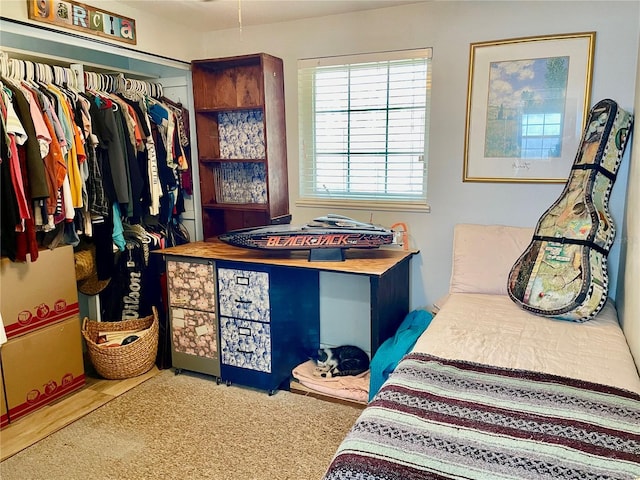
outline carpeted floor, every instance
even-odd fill
[[[144,479],[279,480],[312,480],[321,478],[337,447],[361,411],[355,407],[325,401],[281,391],[270,397],[265,392],[234,386],[217,385],[211,378],[188,373],[176,376],[171,370],[165,371],[79,420],[23,451],[0,463],[0,479],[5,480],[131,480]]]

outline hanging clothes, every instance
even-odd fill
[[[68,69],[12,59],[9,68],[2,67],[2,136],[4,140],[0,164],[2,207],[1,233],[2,254],[18,261],[25,261],[28,252],[35,261],[38,246],[55,246],[61,243],[77,245],[82,235],[93,239],[96,246],[100,278],[104,279],[114,272],[113,246],[117,244],[117,230],[120,225],[156,225],[162,242],[166,241],[167,226],[176,225],[183,210],[185,174],[190,176],[188,111],[165,98],[159,85],[126,78],[122,75],[107,75],[85,72],[85,90],[79,91],[74,72]]]
[[[2,256],[8,256],[11,260],[15,260],[17,251],[17,245],[15,233],[17,227],[24,228],[23,220],[18,202],[18,195],[15,190],[14,180],[10,161],[16,162],[19,168],[18,152],[16,148],[17,142],[15,133],[11,135],[7,129],[11,128],[15,130],[16,126],[11,126],[6,119],[7,106],[12,104],[5,102],[4,90],[1,98],[2,104],[2,122],[0,122],[0,134],[3,141],[0,144],[0,190],[2,198],[0,204],[0,244]],[[22,176],[19,174],[19,181],[22,186]]]
[[[46,182],[44,166],[42,162],[40,147],[31,113],[30,106],[28,101],[20,87],[12,83],[5,80],[5,87],[12,92],[12,99],[13,106],[23,126],[27,136],[25,143],[19,146],[24,148],[25,163],[28,167],[26,172],[29,182],[29,195],[32,200],[45,199],[49,196],[48,186]]]
[[[120,123],[113,106],[113,102],[96,94],[88,96],[92,101],[90,112],[96,128],[95,132],[98,138],[98,147],[102,161],[102,165],[105,176],[104,180],[109,184],[104,188],[111,201],[125,204],[129,203],[129,185],[127,161]]]
[[[21,230],[24,228],[22,222],[30,216],[28,205],[21,174],[17,148],[18,145],[22,145],[26,142],[27,136],[26,132],[16,113],[12,103],[6,91],[2,88],[2,96],[0,100],[0,107],[2,110],[3,128],[5,141],[2,146],[7,148],[6,155],[2,158],[8,158],[10,163],[6,166],[9,171],[9,176],[11,180],[12,188],[15,193],[15,198],[20,220],[20,224],[16,223],[15,227]]]

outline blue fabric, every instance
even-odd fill
[[[148,106],[148,114],[156,125],[166,125],[168,121],[168,117],[169,111],[161,105],[157,103],[154,103]]]
[[[124,251],[126,245],[126,241],[124,237],[124,230],[121,218],[120,210],[118,202],[114,202],[112,206],[113,214],[113,228],[112,237],[113,241],[117,246],[120,251]]]
[[[433,318],[433,314],[424,310],[415,310],[407,314],[394,336],[388,339],[379,347],[371,361],[370,368],[370,376],[369,401],[371,401],[384,382],[395,369],[397,365],[404,355],[408,353],[415,344],[419,336],[424,332],[431,322]]]

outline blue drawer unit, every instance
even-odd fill
[[[220,321],[222,362],[226,364],[267,373],[271,373],[271,333],[270,324],[250,321],[221,316]]]
[[[221,316],[234,317],[249,320],[269,322],[270,316],[269,287],[269,276],[267,272],[251,271],[238,269],[218,268],[219,303]]]
[[[292,369],[309,358],[317,350],[319,343],[319,302],[316,295],[309,294],[319,289],[319,276],[315,270],[294,268],[286,269],[272,269],[266,266],[234,262],[216,261],[220,340],[221,378],[229,384],[235,383],[274,392],[280,388],[288,389]]]

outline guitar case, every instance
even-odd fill
[[[562,194],[539,219],[531,242],[512,267],[509,275],[507,288],[510,298],[524,309],[540,315],[578,322],[584,322],[594,317],[602,308],[607,300],[608,288],[607,257],[615,236],[615,226],[608,210],[608,201],[625,148],[631,133],[633,116],[618,106],[613,100],[606,99],[599,102],[591,109],[576,157]]]

